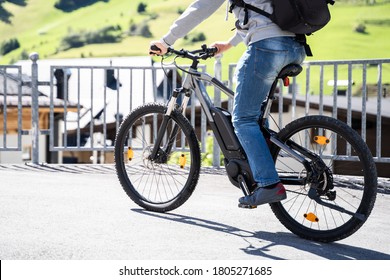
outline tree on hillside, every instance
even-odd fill
[[[6,10],[2,5],[3,3],[8,2],[21,6],[26,6],[26,0],[0,0],[0,21],[2,21],[6,23],[11,23],[11,18],[13,15],[13,14]]]
[[[142,13],[146,12],[147,4],[141,2],[141,3],[138,4],[137,11],[138,13]]]
[[[107,26],[97,30],[87,31],[84,30],[77,32],[70,30],[66,36],[62,38],[60,45],[60,50],[66,50],[74,48],[78,48],[90,44],[114,43],[121,41],[122,37],[122,31],[120,26]]]
[[[0,48],[0,55],[5,55],[16,49],[18,49],[20,46],[20,44],[17,38],[13,38],[9,40],[7,40],[1,43]]]
[[[80,8],[95,4],[97,2],[101,1],[105,2],[109,2],[109,0],[59,0],[55,3],[54,7],[65,12],[71,12]]]
[[[0,0],[0,5],[5,2],[9,2],[17,5],[24,6],[26,5],[26,0]]]

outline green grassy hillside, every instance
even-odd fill
[[[98,2],[93,5],[67,13],[54,8],[55,0],[28,0],[26,6],[20,6],[10,3],[4,3],[3,7],[13,15],[10,19],[11,23],[0,22],[0,42],[16,37],[20,43],[20,48],[0,58],[0,63],[4,64],[13,62],[32,52],[38,52],[41,58],[89,57],[110,56],[132,56],[147,55],[147,50],[150,40],[159,38],[167,31],[173,20],[179,16],[179,10],[183,10],[193,0],[111,0],[107,2]],[[338,3],[332,7],[332,22],[322,30],[308,39],[315,55],[311,59],[320,60],[347,59],[385,58],[390,56],[390,3],[371,6],[353,6]],[[94,31],[109,25],[120,26],[123,33],[122,40],[118,43],[89,45],[79,48],[62,51],[60,43],[63,37],[72,32],[77,33],[82,31]],[[218,40],[224,40],[232,36],[233,16],[229,16],[229,21],[225,22],[225,5],[223,5],[217,14],[200,25],[196,31],[205,33],[207,39],[206,44]],[[127,36],[131,23],[139,24],[146,21],[152,34],[150,38],[138,36]],[[236,61],[245,47],[241,45],[223,58],[224,64]],[[137,7],[140,2],[147,3],[147,12],[143,14],[137,13]],[[365,33],[354,32],[354,27],[359,24],[364,24],[366,28]],[[189,44],[188,41],[181,40],[177,43],[178,47]]]
[[[1,58],[2,64],[19,58],[22,51],[29,53],[36,50],[42,58],[53,57],[109,56],[132,55],[145,55],[150,38],[136,37],[129,37],[124,34],[122,42],[115,44],[101,44],[91,45],[63,52],[59,51],[61,39],[70,32],[91,31],[110,25],[120,25],[125,34],[129,29],[131,21],[139,23],[150,18],[150,13],[156,13],[159,17],[149,23],[153,36],[160,36],[174,18],[178,15],[177,11],[179,7],[183,8],[191,2],[190,0],[175,1],[177,0],[160,1],[142,0],[143,3],[147,3],[148,14],[140,15],[137,11],[137,6],[142,1],[128,0],[111,0],[107,2],[97,2],[96,4],[67,13],[54,8],[55,0],[28,0],[26,7],[7,3],[3,4],[4,8],[14,15],[10,18],[11,24],[0,22],[0,41],[16,37],[20,41],[21,47]]]

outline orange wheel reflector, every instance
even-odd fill
[[[134,154],[134,153],[131,147],[128,147],[127,155],[130,162],[133,158]]]
[[[325,145],[330,143],[330,142],[329,138],[328,138],[324,136],[314,136],[314,140],[317,144],[321,145]]]
[[[309,221],[314,222],[318,222],[319,220],[317,216],[313,213],[307,213],[309,214],[304,214],[304,217]]]
[[[179,159],[179,162],[180,168],[184,168],[184,167],[186,164],[186,156],[183,154],[182,154]]]

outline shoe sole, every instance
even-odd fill
[[[250,205],[239,203],[238,206],[239,208],[248,209],[256,209],[257,207],[257,205]]]
[[[258,207],[256,206],[267,204],[279,202],[287,198],[287,196],[283,196],[285,197],[274,199],[276,200],[272,200],[268,202],[267,202],[257,205],[252,205],[241,203],[238,204],[239,209],[240,208],[249,209],[254,209]]]

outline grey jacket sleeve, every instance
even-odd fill
[[[163,36],[162,40],[168,45],[172,45],[179,39],[186,35],[194,28],[214,13],[226,0],[195,0],[184,12],[172,25],[168,33]]]
[[[228,41],[232,46],[236,46],[237,45],[241,42],[243,41],[242,37],[236,32],[234,36],[231,37]]]

